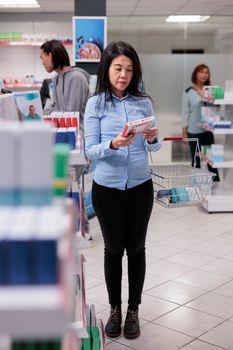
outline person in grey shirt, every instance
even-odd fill
[[[89,93],[89,80],[90,76],[87,72],[80,68],[71,66],[69,56],[65,48],[61,42],[57,40],[51,40],[44,43],[40,48],[40,57],[45,70],[50,73],[54,71],[57,73],[52,79],[53,103],[51,104],[49,112],[56,111],[61,111],[65,112],[76,111],[80,112],[80,123],[81,129],[83,124],[83,116],[85,107]]]
[[[210,71],[208,66],[204,64],[200,64],[193,70],[191,78],[193,85],[185,90],[183,94],[182,103],[182,134],[183,138],[197,138],[200,147],[205,145],[207,146],[215,143],[213,133],[204,129],[200,127],[201,119],[201,107],[207,105],[207,102],[203,102],[203,94],[202,90],[205,85],[211,85],[210,80]],[[197,168],[200,168],[200,158],[196,154],[196,142],[190,141],[189,143],[192,160],[192,166],[196,165]],[[210,164],[207,164],[209,171],[215,174],[214,181],[218,181],[220,180],[217,168],[212,168]],[[213,106],[212,104],[208,103],[208,105]]]
[[[88,72],[80,68],[71,66],[69,56],[65,48],[61,42],[57,40],[51,40],[45,42],[40,48],[40,56],[42,64],[48,73],[56,72],[57,73],[52,79],[47,88],[47,96],[49,96],[51,102],[44,112],[49,114],[54,111],[67,112],[80,112],[80,128],[83,129],[83,117],[86,104],[89,94],[89,84],[90,76]],[[85,238],[89,232],[89,225],[84,204],[83,202],[84,209],[85,231]],[[80,170],[84,167],[80,164],[79,169]],[[92,237],[90,239],[92,242]]]

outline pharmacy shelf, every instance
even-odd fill
[[[202,204],[205,209],[209,212],[232,212],[233,210],[233,195],[228,195],[230,196],[224,195],[212,195],[210,196],[206,196]]]
[[[46,41],[0,41],[0,46],[40,46]],[[72,42],[62,42],[64,46],[72,46]]]
[[[213,133],[216,135],[228,135],[233,134],[233,128],[215,128],[214,130],[213,128]]]
[[[221,99],[217,99],[212,102],[216,105],[233,105],[233,100]]]
[[[233,212],[233,187],[232,183],[233,173],[233,128],[214,128],[214,135],[224,135],[224,162],[216,162],[211,165],[215,168],[221,169],[220,178],[221,176],[221,183],[214,183],[211,191],[211,195],[205,197],[203,204],[204,208],[209,212]],[[224,111],[226,119],[233,123],[233,100],[215,100],[215,104],[220,104],[224,105]]]
[[[229,161],[220,162],[216,162],[212,163],[212,167],[215,168],[233,168],[233,160],[229,160]]]
[[[75,272],[73,278],[75,294],[74,297],[74,316],[73,321],[70,325],[70,328],[78,338],[86,338],[88,335],[87,329],[86,308],[85,285],[85,280],[84,265],[85,259],[83,255],[77,255],[75,260]]]
[[[17,338],[22,338],[57,337],[64,333],[70,320],[66,304],[65,306],[63,292],[61,288],[57,286],[40,287],[32,286],[26,286],[14,287],[0,287],[0,334],[7,334]]]
[[[29,83],[23,82],[25,83],[21,82],[23,83],[4,83],[4,87],[8,89],[9,87],[9,89],[14,88],[39,88],[43,85],[42,84],[41,82],[35,83]]]
[[[84,151],[82,150],[71,150],[70,155],[69,165],[71,166],[80,165],[85,165],[86,163],[86,159],[84,153]]]

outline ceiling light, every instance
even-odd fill
[[[174,15],[166,18],[166,22],[201,22],[205,21],[210,18],[210,16],[192,15]]]
[[[10,8],[14,7],[18,8],[31,7],[40,7],[40,6],[37,1],[38,0],[0,0],[0,7],[3,8]]]

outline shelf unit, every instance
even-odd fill
[[[41,46],[44,42],[45,41],[0,41],[0,46]],[[63,42],[63,45],[66,46],[72,46],[72,42]]]
[[[214,183],[211,190],[211,194],[205,197],[203,203],[204,208],[209,212],[233,212],[233,181],[232,183],[233,175],[233,128],[223,128],[217,129],[217,128],[213,130],[214,135],[221,135],[225,136],[224,150],[224,154],[225,162],[213,163],[212,167],[222,169],[221,182],[217,183],[218,182]],[[233,100],[226,100],[215,100],[214,103],[216,105],[223,105],[225,110],[225,116],[227,120],[233,121]]]
[[[85,158],[84,151],[83,149],[79,150],[71,150],[70,153],[69,165],[71,166],[82,165],[86,165],[87,162]]]
[[[11,337],[16,338],[26,338],[30,337],[34,338],[47,337],[59,337],[63,334],[69,321],[64,301],[62,290],[57,286],[41,287],[30,286],[26,287],[0,287],[0,297],[1,323],[0,334],[10,334]]]

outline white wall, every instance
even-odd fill
[[[160,130],[162,136],[168,136],[181,133],[181,102],[183,91],[191,85],[191,74],[194,68],[197,64],[204,63],[209,66],[212,76],[212,83],[216,85],[224,86],[226,80],[233,80],[233,56],[231,55],[218,54],[196,55],[190,55],[148,54],[142,54],[140,57],[142,65],[145,84],[146,89],[154,101],[155,109],[155,114],[157,117]]]
[[[130,43],[136,48],[138,52],[143,53],[171,53],[172,49],[204,49],[206,53],[211,52],[215,52],[214,43],[214,35],[209,33],[210,34],[192,34],[192,36],[185,37],[183,30],[168,33],[164,32],[151,32],[147,33],[143,32],[124,32],[115,34],[110,32],[109,37],[110,41],[123,40]]]

